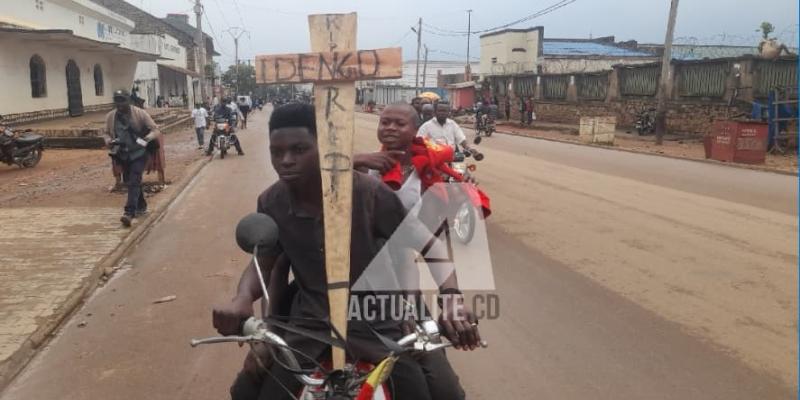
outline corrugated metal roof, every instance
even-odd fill
[[[640,57],[653,56],[653,54],[644,52],[631,50],[615,46],[595,42],[579,41],[548,41],[545,39],[543,43],[543,52],[545,56],[549,55],[562,56],[602,56],[625,57]]]

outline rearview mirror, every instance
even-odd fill
[[[274,247],[277,243],[278,237],[278,227],[274,220],[266,214],[258,213],[251,213],[240,220],[236,229],[236,240],[239,247],[244,251],[252,254],[254,249],[256,245],[261,249],[266,249]]]

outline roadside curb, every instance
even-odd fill
[[[139,243],[154,224],[160,220],[173,203],[212,159],[208,157],[203,157],[193,163],[178,183],[172,186],[174,189],[166,200],[157,205],[145,220],[136,225],[114,250],[101,259],[93,268],[90,274],[83,281],[79,287],[75,289],[59,307],[51,318],[38,327],[12,355],[4,363],[0,364],[0,394],[26,366],[62,325],[84,302],[87,297],[91,295],[98,286],[103,276],[123,259],[135,245]]]
[[[708,164],[756,171],[773,173],[797,177],[798,173],[787,171],[779,170],[761,166],[744,164],[728,163],[710,159],[699,159],[676,156],[635,150],[602,145],[589,144],[576,141],[563,140],[554,138],[548,138],[507,131],[502,131],[498,130],[497,133],[553,142],[570,144],[587,147],[645,155],[655,156],[672,159],[689,161]]]

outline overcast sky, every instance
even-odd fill
[[[405,59],[416,58],[416,36],[410,29],[421,16],[424,22],[445,31],[465,31],[467,27],[467,9],[472,9],[472,31],[500,26],[547,8],[561,0],[468,0],[456,1],[406,0],[402,1],[316,0],[279,1],[267,0],[203,0],[208,19],[203,18],[204,31],[215,36],[215,44],[223,56],[216,59],[224,66],[233,63],[234,50],[233,39],[224,31],[233,26],[246,28],[251,33],[242,37],[239,48],[240,59],[252,58],[257,54],[303,52],[309,50],[307,14],[358,11],[358,47],[363,49],[396,46],[403,46]],[[762,21],[769,21],[777,28],[774,34],[791,46],[798,46],[798,0],[682,0],[679,7],[675,34],[676,41],[709,44],[757,45],[759,34],[756,30]],[[586,38],[613,35],[618,41],[634,39],[640,42],[663,42],[670,0],[575,0],[562,8],[512,27],[521,28],[542,25],[546,37]],[[435,30],[423,26],[423,42],[433,51],[428,58],[435,60],[465,60],[467,36],[444,36],[432,34]],[[194,0],[126,0],[158,17],[174,12],[191,13]],[[479,35],[471,35],[470,57],[479,57]]]

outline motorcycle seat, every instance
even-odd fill
[[[42,140],[43,136],[36,134],[29,134],[31,135],[26,135],[21,137],[15,138],[15,142],[19,145],[21,145],[25,146],[34,144]]]

